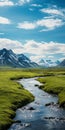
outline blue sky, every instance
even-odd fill
[[[65,0],[26,0],[0,0],[0,49],[4,48],[11,49],[16,53],[23,53],[28,56],[34,61],[38,62],[41,58],[46,59],[58,60],[57,59],[61,60],[65,58]]]

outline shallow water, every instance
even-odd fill
[[[35,79],[37,78],[30,78],[28,79],[22,79],[18,81],[19,83],[23,85],[25,89],[29,90],[35,97],[35,101],[21,108],[16,111],[16,118],[15,116],[14,120],[19,120],[22,122],[20,123],[15,123],[11,126],[9,130],[65,130],[65,110],[61,108],[60,109],[58,105],[56,105],[58,101],[58,100],[57,96],[53,95],[51,95],[43,91],[34,85],[42,85]],[[45,106],[46,103],[52,103],[50,102],[54,102],[54,105]],[[32,107],[35,110],[28,110]]]

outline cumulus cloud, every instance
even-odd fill
[[[31,1],[29,0],[17,0],[17,2],[10,0],[0,0],[0,7],[7,6],[14,6],[19,5],[20,6],[26,4],[24,3],[29,3]]]
[[[10,24],[11,22],[8,18],[2,17],[0,15],[0,24]]]
[[[26,41],[26,44],[24,46],[25,50],[24,53],[28,53],[31,54],[30,59],[33,61],[38,63],[41,58],[43,59],[47,59],[45,58],[50,59],[48,58],[52,59],[56,59],[54,57],[55,54],[60,55],[58,54],[63,55],[65,54],[65,43],[56,43],[52,41],[48,43],[46,42],[37,42],[33,40],[29,40],[31,41]]]
[[[40,59],[45,59],[47,57],[45,56],[41,56],[35,55],[37,56],[30,56],[30,60],[35,61],[33,62],[39,63]]]
[[[44,27],[41,31],[40,29],[40,32],[45,31],[47,31],[52,30],[65,24],[64,16],[65,18],[64,14],[65,16],[65,10],[63,9],[59,9],[55,6],[52,8],[43,8],[39,10],[43,13],[47,13],[48,16],[41,20],[38,20],[37,24],[38,22],[38,25],[47,27],[45,29]]]
[[[42,27],[42,30],[40,31],[47,31],[52,30],[65,24],[62,19],[56,18],[57,19],[53,18],[50,18],[46,17],[43,19],[31,22],[27,21],[21,22],[23,23],[18,23],[17,29],[18,28],[27,30],[31,30],[39,27]]]
[[[63,12],[64,11],[53,8],[46,8],[44,9],[39,10],[41,11],[41,12],[53,15],[57,15],[64,16]]]
[[[28,30],[35,29],[36,27],[35,23],[31,23],[27,21],[22,22],[24,23],[18,23],[18,27],[17,25],[18,28]]]
[[[33,40],[28,40],[30,41],[26,41],[26,44],[24,46],[26,52],[32,54],[39,55],[52,54],[61,53],[65,53],[65,44],[52,42],[52,41],[48,43],[44,42],[37,42]]]
[[[33,40],[26,41],[25,44],[22,43],[18,41],[4,38],[0,38],[0,49],[3,49],[3,47],[8,49],[12,49],[15,53],[24,53],[25,54],[26,53],[30,55],[32,57],[30,57],[33,61],[37,62],[40,60],[38,59],[45,58],[47,57],[48,58],[53,58],[53,55],[56,54],[65,55],[65,43],[57,43],[52,41],[48,43],[49,42],[37,42]]]
[[[8,0],[0,0],[0,7],[7,6],[13,6],[14,4],[12,1]]]
[[[20,5],[24,5],[22,4],[28,3],[31,1],[29,0],[19,0],[17,4]]]
[[[41,30],[38,32],[47,31],[54,30],[55,29],[64,25],[65,25],[65,21],[64,17],[65,19],[64,13],[65,15],[65,9],[59,9],[55,6],[52,8],[46,8],[40,9],[41,12],[46,13],[47,13],[47,16],[41,19],[37,19],[36,21],[30,21],[32,22],[26,21],[25,21],[21,23],[22,22],[18,23],[18,26],[17,27],[21,29],[30,30],[38,28]],[[35,7],[39,7],[42,5],[35,4],[31,4],[32,8],[34,6]],[[30,9],[30,11],[33,11],[33,9]]]
[[[26,41],[26,44],[24,46],[24,47],[26,51],[26,53],[33,54],[37,55],[36,54],[38,53],[39,55],[41,53],[42,55],[42,52],[40,52],[40,48],[39,48],[42,44],[37,42],[33,40]]]
[[[0,38],[0,50],[4,48],[3,47],[8,49],[17,50],[18,48],[18,52],[20,48],[22,52],[23,45],[18,41],[5,38]]]
[[[23,53],[27,53],[37,55],[41,56],[39,55],[50,54],[54,54],[58,53],[65,54],[65,44],[61,43],[56,43],[52,41],[48,43],[46,42],[37,42],[33,40],[26,41],[24,45],[20,42],[18,41],[5,38],[0,38],[0,49],[2,49],[4,47],[10,49],[12,49],[16,51],[18,49],[20,49],[22,53],[23,50]],[[18,51],[17,53],[19,53]]]
[[[47,28],[46,29],[42,29],[42,31],[46,31],[47,30],[47,31],[52,30],[63,25],[64,23],[61,19],[55,18],[57,19],[51,18],[47,18],[39,20],[37,22],[38,27],[39,26]]]

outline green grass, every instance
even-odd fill
[[[17,79],[25,77],[26,78],[30,77],[34,77],[38,75],[37,74],[33,72],[31,72],[27,70],[23,71],[25,70],[1,70],[0,73],[0,130],[5,130],[13,121],[12,119],[15,115],[15,110],[19,107],[20,107],[34,100],[34,99],[33,95],[23,88],[23,86],[18,83],[14,80],[11,79]]]
[[[34,100],[34,96],[26,90],[23,87],[23,86],[16,82],[17,79],[24,78],[29,78],[39,76],[37,77],[43,76],[41,77],[45,76],[44,78],[40,78],[39,81],[45,83],[43,84],[45,85],[41,86],[41,88],[48,92],[55,93],[59,95],[59,101],[60,105],[65,104],[65,75],[64,77],[65,73],[65,69],[64,68],[60,68],[56,69],[58,68],[41,69],[17,69],[9,68],[5,67],[7,68],[0,68],[0,130],[6,130],[8,126],[10,126],[13,121],[14,120],[12,120],[15,115],[15,111],[17,108],[22,106]]]
[[[59,75],[55,76],[48,76],[43,78],[39,78],[38,81],[39,81],[44,84],[41,86],[40,87],[41,89],[49,93],[53,94],[57,94],[59,98],[59,102],[60,106],[61,106],[65,107],[65,76],[63,75]]]

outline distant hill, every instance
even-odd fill
[[[0,50],[0,66],[7,66],[16,67],[27,68],[32,67],[33,68],[38,67],[38,64],[34,62],[32,62],[29,58],[22,54],[18,54],[18,55],[13,52],[12,50],[8,50],[4,48],[5,49]]]

